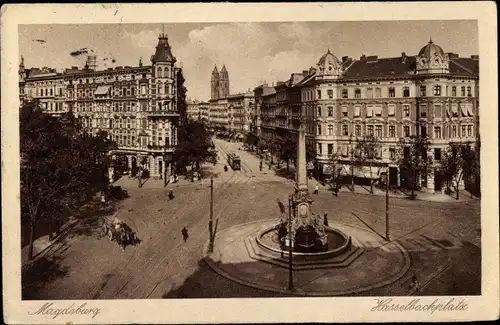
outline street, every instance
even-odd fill
[[[204,181],[184,184],[170,184],[165,188],[137,188],[135,181],[123,182],[130,197],[118,203],[116,215],[136,231],[141,242],[136,247],[127,247],[123,253],[116,243],[103,236],[98,218],[90,218],[77,226],[59,243],[53,246],[34,268],[36,276],[26,275],[23,279],[23,299],[123,299],[205,297],[256,297],[279,296],[278,294],[244,286],[231,281],[212,271],[203,260],[203,248],[208,239],[208,227],[210,200],[209,176],[214,175],[214,218],[218,219],[218,230],[261,219],[277,218],[279,211],[276,201],[277,197],[284,202],[293,189],[294,183],[276,175],[264,163],[263,172],[259,172],[259,159],[244,150],[237,150],[242,145],[216,139],[215,143],[219,154],[219,161],[215,166],[208,164],[203,166]],[[481,249],[480,244],[480,200],[466,204],[459,202],[432,202],[390,199],[390,223],[391,239],[396,240],[411,253],[425,255],[429,246],[421,245],[421,239],[426,238],[447,251],[452,262],[451,268],[422,287],[421,294],[430,295],[465,294],[480,294]],[[322,214],[327,213],[330,220],[365,228],[381,236],[385,236],[385,198],[377,196],[342,193],[336,198],[331,192],[321,191],[319,195],[314,195],[313,211]],[[242,159],[242,171],[224,171],[225,156],[228,151],[236,152]],[[184,243],[181,232],[185,226],[190,237]],[[171,187],[176,198],[169,200],[166,193]]]

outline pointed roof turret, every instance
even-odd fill
[[[228,72],[224,64],[220,72],[221,79],[222,78],[227,79],[228,77]]]
[[[151,62],[153,63],[160,62],[171,62],[175,63],[176,59],[172,54],[167,35],[164,33],[159,35],[155,53],[151,58]]]
[[[19,65],[19,69],[20,71],[24,71],[24,58],[21,54],[21,61]]]
[[[218,77],[219,75],[218,68],[217,70],[217,65],[215,65],[213,70],[212,72],[212,76],[214,77]]]
[[[223,63],[223,66],[221,70],[221,72],[227,72],[225,65]]]

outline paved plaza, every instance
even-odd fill
[[[58,242],[47,249],[30,268],[23,273],[23,299],[89,299],[251,297],[275,297],[296,295],[286,291],[286,270],[278,271],[271,279],[259,269],[245,278],[254,285],[234,280],[244,274],[236,270],[238,259],[246,259],[248,255],[230,241],[244,238],[231,229],[261,222],[270,222],[279,218],[278,197],[283,203],[294,189],[292,182],[276,175],[266,167],[260,173],[258,159],[246,151],[238,150],[240,144],[215,140],[220,157],[217,165],[203,165],[203,180],[196,182],[181,180],[164,188],[161,180],[148,180],[143,188],[137,188],[136,180],[123,178],[116,183],[126,189],[130,197],[118,202],[113,213],[132,227],[141,241],[137,246],[127,247],[123,253],[116,243],[103,236],[98,216],[87,218],[77,224]],[[356,273],[345,270],[323,270],[315,276],[301,277],[299,272],[293,274],[304,295],[322,291],[328,295],[406,295],[411,294],[434,295],[461,295],[481,293],[480,200],[471,200],[464,202],[430,202],[390,198],[390,230],[392,243],[386,243],[382,238],[385,234],[385,198],[374,195],[359,195],[343,192],[337,197],[326,191],[321,191],[319,195],[313,195],[313,213],[328,214],[330,224],[356,230],[356,239],[369,253],[355,265]],[[206,253],[210,200],[210,175],[214,175],[214,218],[218,219],[215,251],[225,255],[227,268],[214,269]],[[235,151],[241,156],[243,165],[242,171],[223,171],[227,151]],[[418,292],[408,291],[409,279],[414,275],[421,279],[422,289]],[[190,237],[184,242],[181,233],[183,227],[187,228]],[[166,194],[171,187],[176,197],[170,201]],[[402,258],[390,257],[397,249]],[[383,282],[393,276],[395,281]],[[370,287],[376,283],[384,285]]]

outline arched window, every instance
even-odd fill
[[[133,86],[131,89],[131,95],[134,96],[135,96],[135,89]]]
[[[161,83],[158,83],[157,88],[157,94],[160,94],[162,90],[162,86]]]
[[[165,77],[169,77],[169,71],[168,67],[165,67]]]
[[[165,83],[165,87],[164,88],[165,94],[167,94],[168,96],[169,92],[169,84],[167,83]]]
[[[157,72],[157,77],[163,77],[162,74],[162,68],[160,67],[158,67],[158,72],[157,70],[158,74]]]

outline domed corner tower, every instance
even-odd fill
[[[317,66],[317,73],[319,77],[323,77],[325,79],[337,79],[342,76],[343,70],[342,65],[340,61],[337,57],[330,52],[330,49],[328,49],[327,53],[322,56],[319,60]]]
[[[442,48],[436,44],[430,39],[427,45],[421,48],[416,58],[416,74],[438,74],[449,73],[449,59],[448,55],[444,52]]]
[[[229,77],[228,72],[224,64],[219,75],[219,98],[226,98],[229,96],[230,92],[230,88]]]
[[[214,69],[212,72],[211,81],[211,98],[212,100],[220,98],[219,97],[219,73],[217,69],[217,67],[215,64]]]

